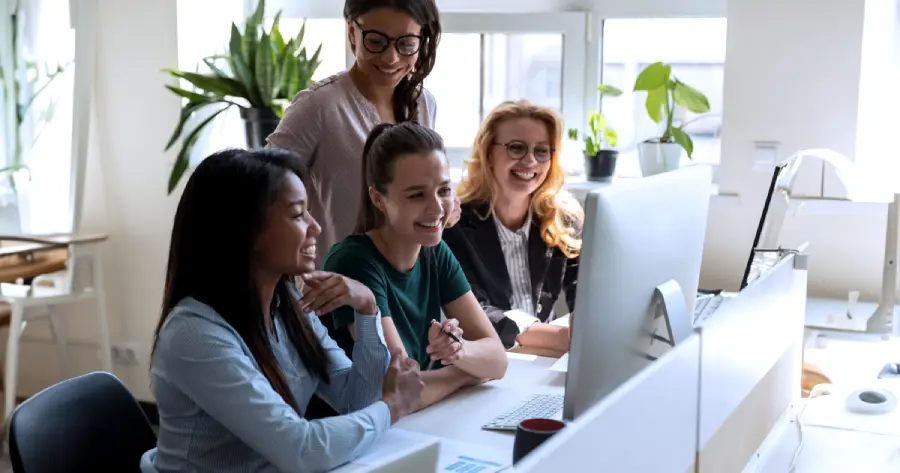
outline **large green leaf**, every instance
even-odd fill
[[[219,100],[211,97],[203,100],[190,101],[182,107],[180,114],[179,120],[165,148],[166,151],[174,145],[182,135],[184,127],[192,115],[196,112],[205,107],[219,102]]]
[[[255,67],[256,59],[256,55],[259,47],[260,35],[260,31],[263,19],[265,8],[265,0],[260,0],[255,11],[246,21],[243,37],[242,49],[244,62],[251,70]]]
[[[264,107],[258,86],[254,76],[249,68],[240,57],[232,57],[232,65],[236,76],[247,92],[245,97],[246,97],[253,107]]]
[[[195,73],[170,69],[164,71],[174,76],[186,80],[199,89],[206,93],[222,97],[232,96],[239,97],[245,97],[246,92],[242,84],[232,79],[220,77],[216,75]]]
[[[704,113],[708,112],[710,108],[708,100],[703,93],[681,82],[676,80],[673,89],[673,97],[676,103],[695,113]]]
[[[274,96],[273,92],[275,79],[274,62],[274,52],[271,47],[269,35],[264,32],[261,37],[258,50],[256,52],[255,77],[259,90],[260,95],[263,103],[267,105],[271,103]]]
[[[667,92],[665,86],[663,85],[655,89],[652,89],[647,92],[647,96],[645,106],[649,116],[655,123],[660,123],[664,117],[665,111]]]
[[[205,101],[209,99],[209,96],[193,92],[177,87],[170,85],[166,85],[165,87],[174,93],[184,98],[195,101]]]
[[[288,97],[293,98],[293,96],[299,88],[299,77],[297,71],[297,59],[291,56],[286,56],[280,71],[280,76],[279,80],[281,84],[282,97]]]
[[[183,145],[176,158],[168,183],[168,195],[174,190],[190,163],[190,154],[202,130],[215,118],[229,107],[224,107],[212,114],[197,125],[184,141]]]
[[[243,41],[242,36],[235,23],[232,23],[230,36],[229,47],[230,61],[233,69],[234,69],[233,62],[235,58],[244,59],[244,56],[242,50],[242,45]]]
[[[284,38],[280,30],[280,23],[281,11],[278,11],[273,22],[270,35],[272,40],[273,45],[275,49],[278,54],[283,54],[284,49],[286,45]]]
[[[671,71],[671,66],[666,65],[661,62],[657,62],[647,66],[638,76],[635,81],[634,90],[636,91],[640,90],[649,91],[665,86],[669,79]]]
[[[211,57],[204,58],[203,61],[206,65],[213,73],[215,75],[219,77],[226,78],[231,78],[231,76],[218,66],[215,61],[219,57],[213,56],[209,56]]]
[[[672,130],[672,134],[675,141],[677,143],[684,149],[688,157],[688,158],[692,158],[693,147],[693,143],[691,138],[681,128],[673,127]]]

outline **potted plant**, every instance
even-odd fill
[[[585,133],[583,138],[584,146],[585,171],[587,180],[592,181],[602,181],[610,179],[615,173],[618,151],[612,148],[616,146],[618,137],[615,131],[609,127],[607,118],[601,111],[591,110],[588,116],[589,133]],[[597,88],[601,96],[601,102],[604,95],[615,97],[621,95],[622,91],[612,86],[601,84]],[[575,141],[579,139],[579,131],[573,128],[568,130],[568,138]],[[608,144],[609,148],[601,148],[603,140]]]
[[[685,84],[671,74],[671,66],[658,61],[648,66],[637,76],[634,87],[634,91],[646,91],[647,95],[645,107],[650,118],[657,124],[664,123],[664,129],[661,136],[638,143],[639,160],[643,176],[647,176],[678,169],[683,150],[691,159],[693,151],[693,141],[683,129],[684,123],[676,127],[674,120],[677,105],[695,113],[706,113],[710,109],[708,100],[703,93]]]
[[[305,23],[296,37],[285,40],[279,28],[280,10],[276,15],[269,32],[262,26],[266,0],[260,0],[254,12],[247,20],[242,34],[233,22],[227,54],[207,57],[203,61],[209,72],[199,73],[170,69],[166,72],[193,85],[194,91],[167,84],[168,89],[184,99],[179,120],[165,149],[169,151],[180,139],[182,143],[168,182],[168,193],[172,192],[188,167],[191,150],[203,129],[221,113],[233,106],[238,106],[245,125],[248,147],[253,148],[263,147],[267,136],[273,132],[291,99],[299,92],[312,84],[312,77],[320,63],[321,43],[310,58],[302,44],[305,31]],[[215,111],[201,121],[189,131],[184,130],[191,118],[208,107],[216,107]]]

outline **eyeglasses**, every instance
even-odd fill
[[[549,161],[555,152],[555,149],[547,145],[539,144],[531,148],[525,142],[513,140],[506,143],[494,143],[495,146],[502,146],[506,148],[506,152],[509,158],[515,160],[519,160],[526,157],[530,150],[536,161],[542,163]]]
[[[352,21],[362,34],[362,43],[366,50],[374,54],[379,54],[383,52],[393,43],[395,49],[401,56],[411,56],[415,54],[419,51],[423,37],[419,35],[405,35],[395,38],[393,38],[375,30],[366,30],[355,20]]]

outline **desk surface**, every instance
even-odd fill
[[[512,451],[514,436],[512,432],[497,432],[482,430],[481,426],[493,418],[509,410],[533,394],[546,393],[563,393],[565,385],[565,373],[549,371],[556,359],[511,353],[507,373],[503,379],[462,390],[444,400],[397,422],[396,427],[438,437],[475,443]]]

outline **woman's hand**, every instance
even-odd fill
[[[373,293],[364,285],[354,280],[335,273],[320,271],[315,271],[301,276],[305,286],[300,304],[304,313],[312,311],[321,316],[347,304],[360,314],[371,315],[377,314],[378,310]]]
[[[421,395],[425,384],[421,381],[418,365],[413,359],[407,357],[400,348],[393,352],[390,365],[383,382],[383,395],[382,399],[387,405],[390,411],[392,424],[421,407]]]
[[[428,338],[429,344],[426,348],[426,352],[430,355],[430,359],[435,360],[440,360],[443,365],[449,365],[459,360],[464,355],[463,346],[463,331],[459,326],[459,322],[455,319],[449,319],[442,324],[433,320],[428,333]],[[449,334],[453,334],[460,342],[455,341]]]

